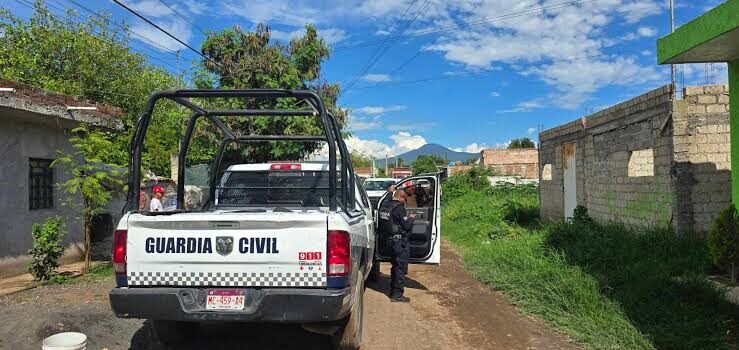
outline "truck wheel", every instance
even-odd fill
[[[372,266],[372,267],[368,275],[367,280],[369,282],[375,282],[379,279],[380,271],[380,262],[376,260],[374,260]]]
[[[198,324],[193,322],[187,322],[163,320],[152,320],[152,325],[157,336],[161,343],[169,345],[180,344],[189,340],[192,339],[198,327]]]
[[[335,350],[356,350],[360,348],[362,339],[363,317],[363,311],[364,283],[360,277],[360,284],[357,293],[357,299],[355,307],[351,314],[343,320],[340,328],[332,337],[332,348]]]

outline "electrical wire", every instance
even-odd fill
[[[397,36],[364,42],[350,45],[338,46],[334,47],[333,51],[338,52],[353,49],[377,45],[381,45],[388,41],[395,41],[407,38],[427,35],[445,32],[450,30],[470,27],[499,21],[507,19],[521,17],[526,15],[539,13],[551,10],[593,2],[602,1],[600,0],[578,0],[555,4],[541,7],[541,8],[511,13],[495,17],[485,18],[456,25],[453,25],[406,34],[402,34]]]
[[[168,4],[163,0],[159,0],[159,2],[166,6],[168,8],[174,13],[178,16],[180,17],[188,23],[194,28],[201,32],[203,35],[207,35],[206,31],[202,29],[194,23],[190,21],[187,17],[183,15],[174,8]]]
[[[486,69],[478,72],[456,75],[443,75],[409,81],[392,82],[380,84],[358,87],[359,90],[391,86],[406,85],[433,81],[479,76],[480,76],[500,71],[495,69]],[[594,55],[575,57],[567,59],[553,60],[547,63],[571,62],[586,59],[606,56],[610,56],[610,54],[597,54],[599,55]],[[631,53],[627,51],[622,53]]]
[[[346,88],[343,92],[346,93],[352,89],[355,85],[379,60],[389,50],[392,45],[383,45],[375,52],[377,53],[375,56],[371,57],[369,61],[358,75],[348,84]],[[404,24],[403,28],[400,32],[402,35],[426,8],[429,4],[431,0],[426,0],[416,13],[414,17],[411,20]],[[414,0],[401,17],[396,24],[400,22],[405,17],[405,13],[412,7],[416,0]],[[393,32],[395,32],[397,28],[397,24],[394,29],[386,38],[390,38]]]
[[[129,47],[129,49],[149,58],[171,67],[176,70],[175,71],[179,73],[185,71],[181,71],[174,65],[161,59],[148,54],[145,52],[134,49],[136,48]],[[15,0],[16,2],[33,10],[35,9],[33,4],[26,0]],[[49,12],[50,15],[58,20],[64,24],[67,20],[63,18],[58,15],[53,13],[54,12]],[[100,38],[92,34],[92,37],[108,45],[108,43],[104,41]],[[62,10],[57,7],[53,7],[58,10]]]
[[[112,1],[125,9],[152,26],[165,34],[169,37],[181,44],[185,47],[202,57],[202,58],[211,62],[218,66],[222,66],[220,63],[213,60],[209,57],[205,55],[174,35],[162,28],[158,25],[124,4],[118,0],[112,0]]]

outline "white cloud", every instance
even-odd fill
[[[138,33],[147,38],[172,51],[184,48],[184,46],[168,36],[161,31],[142,21],[137,21],[131,28],[131,30]],[[178,18],[173,18],[169,20],[164,19],[157,22],[158,25],[169,32],[176,37],[185,42],[188,43],[192,37],[192,27],[186,22]]]
[[[498,97],[502,95],[498,92],[494,91],[490,93],[490,96],[494,97]]]
[[[618,44],[618,39],[607,36],[621,23],[634,24],[646,17],[660,13],[663,9],[662,0],[603,0],[575,5],[557,6],[555,2],[528,0],[500,0],[496,1],[486,1],[472,14],[457,17],[453,12],[438,16],[442,21],[451,17],[462,21],[479,20],[496,17],[504,14],[546,7],[545,11],[528,13],[525,17],[485,22],[480,25],[463,27],[445,32],[428,48],[440,52],[447,61],[463,65],[468,69],[487,69],[503,62],[522,74],[536,77],[544,81],[560,93],[566,90],[560,87],[575,88],[575,92],[560,99],[554,94],[546,97],[554,100],[554,104],[571,108],[578,103],[575,97],[580,98],[580,103],[587,101],[596,90],[612,84],[612,71],[617,71],[622,63],[627,65],[627,77],[616,85],[643,85],[653,83],[657,70],[651,66],[643,66],[623,54],[607,57],[602,49]],[[629,35],[634,39],[640,37],[651,37],[657,34],[657,29],[642,25]],[[509,111],[520,111],[533,109],[531,105],[521,105]],[[568,76],[558,74],[554,77],[546,74],[555,73],[560,69],[568,71]],[[459,3],[450,3],[448,7],[467,8]],[[577,87],[575,82],[585,82],[585,87]]]
[[[512,108],[500,111],[499,113],[514,113],[527,112],[544,107],[544,104],[537,99],[522,101],[518,103]]]
[[[420,135],[413,135],[407,132],[399,132],[389,137],[394,142],[389,144],[376,140],[364,140],[356,136],[351,136],[345,140],[347,147],[351,150],[379,158],[383,158],[386,156],[394,156],[419,148],[427,143],[424,137]]]
[[[353,114],[349,114],[349,126],[351,130],[355,131],[376,129],[381,127],[382,123],[379,115],[370,117],[361,116]]]
[[[364,79],[362,80],[373,82],[380,82],[391,81],[391,79],[389,75],[385,74],[367,74],[361,78]]]
[[[159,1],[157,0],[150,0],[132,1],[123,1],[124,4],[134,10],[146,16],[151,17],[162,17],[174,14],[172,10]]]
[[[205,13],[209,8],[206,2],[203,2],[195,0],[180,0],[180,3],[184,4],[186,11],[192,14],[197,15],[201,15]]]
[[[652,56],[653,54],[654,53],[650,50],[643,50],[639,53],[643,56]]]
[[[612,60],[587,60],[572,62],[557,62],[530,70],[548,84],[554,87],[557,93],[552,95],[555,104],[564,108],[574,109],[589,99],[591,94],[602,88],[609,86],[626,86],[652,83],[664,81],[666,77],[653,66],[641,66],[632,57],[618,57]]]
[[[293,26],[308,23],[318,23],[322,19],[321,10],[313,5],[309,2],[305,1],[275,0],[237,0],[224,3],[225,11],[246,19],[253,23],[278,23]]]
[[[642,26],[637,29],[637,33],[642,37],[653,37],[657,35],[657,31],[655,28],[651,27]]]
[[[347,33],[343,30],[338,28],[325,28],[323,29],[318,29],[318,35],[323,38],[326,43],[330,45],[344,40],[348,37]],[[294,38],[302,37],[305,33],[305,29],[301,28],[290,32],[282,31],[274,29],[271,30],[271,37],[278,40],[285,41],[289,41]]]
[[[527,134],[529,135],[533,135],[537,130],[537,128],[535,128],[531,127],[533,128],[528,128],[527,130]]]
[[[473,143],[464,147],[458,148],[453,148],[453,150],[459,152],[476,153],[480,153],[483,149],[487,149],[492,148],[487,145],[483,143],[479,144],[477,143]]]
[[[373,115],[378,115],[386,113],[391,112],[403,111],[407,109],[407,107],[403,105],[395,105],[386,107],[382,106],[367,106],[357,109],[357,112]]]

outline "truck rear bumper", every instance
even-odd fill
[[[220,311],[206,310],[205,304],[207,288],[115,288],[110,291],[109,296],[112,309],[117,317],[201,322],[214,321],[278,322],[285,323],[307,323],[335,321],[348,316],[351,309],[351,288],[337,289],[284,289],[278,288],[266,289],[246,289],[245,309],[237,311]]]

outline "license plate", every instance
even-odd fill
[[[206,310],[243,310],[245,306],[245,290],[237,289],[209,289],[207,297],[206,306]]]

